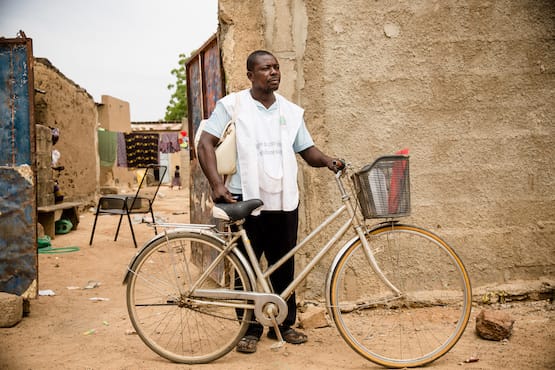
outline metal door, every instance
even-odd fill
[[[37,265],[36,196],[35,141],[33,68],[32,41],[21,32],[16,39],[0,39],[0,194],[1,198],[0,205],[0,291],[21,295],[27,291],[27,295],[32,297],[36,296]]]

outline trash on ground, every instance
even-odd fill
[[[138,215],[133,217],[132,222],[133,224],[146,223],[152,223],[153,221],[152,217],[150,215],[146,215],[142,216]],[[154,218],[155,223],[161,223],[168,222],[168,218],[156,216]]]
[[[100,282],[98,281],[90,280],[86,283],[88,284],[82,289],[92,289],[100,286]]]
[[[109,301],[109,298],[97,297],[92,297],[90,298],[89,299],[89,300],[97,302],[95,301]]]
[[[45,289],[47,290],[39,290],[39,296],[54,296],[56,295],[54,291],[49,289]]]
[[[83,333],[83,335],[90,335],[96,333],[96,329],[93,328],[93,329],[88,330]]]
[[[465,363],[472,363],[477,362],[480,360],[476,357],[470,357],[463,362]]]

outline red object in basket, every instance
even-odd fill
[[[393,164],[389,195],[388,200],[388,211],[390,214],[394,214],[398,213],[399,209],[400,198],[402,194],[404,181],[405,181],[405,171],[407,163],[406,161],[400,161]],[[409,155],[409,149],[403,149],[396,152],[397,155]]]

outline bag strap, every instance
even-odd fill
[[[236,96],[235,103],[232,118],[233,124],[237,120],[238,112],[240,105],[240,93],[238,92],[237,91]]]
[[[240,101],[239,94],[237,91],[236,96],[235,103],[231,121],[227,124],[221,137],[219,141],[218,145],[222,143],[227,135],[230,126],[234,126],[237,119],[239,107],[240,107]],[[227,187],[228,186],[231,179],[231,175],[224,175],[223,177],[225,186]]]
[[[220,145],[225,139],[230,132],[230,126],[235,125],[236,119],[237,121],[238,111],[240,106],[240,102],[239,93],[235,93],[236,97],[231,120],[225,125],[223,132],[219,140],[217,145]]]

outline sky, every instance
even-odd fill
[[[172,93],[166,86],[177,81],[170,71],[178,66],[179,53],[188,54],[202,46],[217,30],[217,0],[0,0],[0,37],[15,38],[19,30],[23,30],[27,37],[33,40],[33,56],[46,58],[68,78],[91,94],[96,102],[101,102],[101,95],[109,95],[128,102],[130,106],[131,121],[162,121]]]

